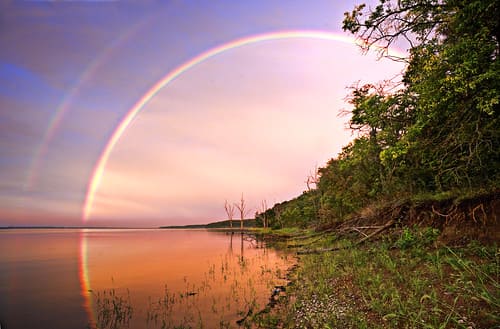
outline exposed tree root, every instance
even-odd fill
[[[368,240],[372,239],[393,226],[419,226],[434,227],[441,232],[438,242],[453,245],[462,245],[473,240],[478,240],[484,243],[491,243],[500,240],[500,228],[498,221],[500,210],[500,191],[490,193],[463,199],[451,198],[438,201],[434,200],[415,202],[407,200],[400,200],[394,203],[374,208],[356,215],[341,223],[332,223],[327,230],[321,232],[318,236],[322,237],[326,233],[335,233],[338,237],[350,235],[355,232],[361,237],[354,244],[359,245]],[[297,251],[299,255],[320,253],[341,250],[347,247],[332,247],[317,249],[304,249]],[[309,244],[305,243],[292,246],[298,249]]]

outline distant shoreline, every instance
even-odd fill
[[[213,223],[203,224],[177,225],[165,226],[160,226],[159,229],[211,229],[226,230],[241,231],[240,224],[240,220],[232,220],[232,227],[229,220],[223,220],[225,221],[211,222]],[[256,227],[255,219],[244,219],[244,225],[243,230]]]
[[[47,230],[50,229],[98,229],[104,230],[125,229],[136,229],[140,230],[155,229],[211,229],[224,230],[241,231],[240,226],[240,220],[233,220],[232,228],[229,221],[225,220],[226,221],[221,221],[204,224],[177,225],[173,225],[156,227],[142,227],[108,226],[39,226],[35,225],[31,226],[0,226],[0,230],[27,229]],[[244,226],[243,230],[256,227],[255,219],[246,219],[244,222]]]
[[[0,230],[19,229],[72,229],[157,229],[157,227],[112,227],[88,226],[6,226],[4,227],[0,227]]]

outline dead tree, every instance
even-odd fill
[[[238,204],[234,204],[235,207],[239,210],[240,214],[241,224],[240,228],[243,230],[244,225],[243,224],[244,218],[248,211],[247,209],[246,211],[246,206],[244,198],[242,193],[240,203]]]
[[[312,189],[316,188],[318,183],[319,183],[320,178],[318,166],[317,165],[314,167],[314,171],[310,172],[305,182],[307,187],[307,191],[311,191]],[[314,187],[311,186],[314,185]]]
[[[314,171],[309,173],[305,182],[307,187],[307,192],[312,193],[320,193],[317,188],[318,188],[318,184],[320,180],[320,176],[318,166],[316,165],[315,164]],[[318,203],[315,196],[313,194],[312,199],[312,203],[313,203],[315,219],[319,219],[319,210]]]
[[[232,228],[233,227],[232,222],[234,215],[234,205],[227,202],[227,200],[225,200],[225,210],[230,223],[230,227]]]

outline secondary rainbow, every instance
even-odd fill
[[[101,181],[109,157],[114,147],[129,126],[137,115],[150,100],[163,88],[182,74],[197,65],[209,59],[226,51],[251,44],[266,41],[285,39],[301,39],[299,38],[326,40],[362,45],[362,42],[354,38],[332,32],[303,30],[296,30],[292,31],[281,31],[255,35],[237,39],[210,49],[185,62],[167,74],[150,88],[133,106],[127,113],[123,119],[115,129],[103,150],[95,166],[88,185],[82,212],[83,221],[87,221],[91,213],[95,195]],[[393,54],[402,57],[401,53],[396,52]]]
[[[24,182],[24,190],[32,190],[37,181],[40,168],[40,163],[45,156],[51,141],[55,135],[57,130],[61,124],[64,117],[69,110],[74,100],[77,96],[82,86],[89,82],[99,67],[104,64],[119,47],[136,34],[140,32],[145,25],[151,21],[151,17],[147,16],[130,26],[126,31],[116,38],[107,46],[87,65],[85,69],[62,100],[54,112],[51,118],[42,138],[35,151]]]

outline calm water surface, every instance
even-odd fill
[[[284,284],[284,274],[294,259],[281,252],[269,248],[246,235],[215,232],[187,230],[33,230],[0,230],[0,324],[2,329],[21,328],[25,329],[94,328],[167,328],[176,326],[213,328],[226,327],[238,327],[235,322],[251,309],[257,311],[266,305],[273,286]]]

